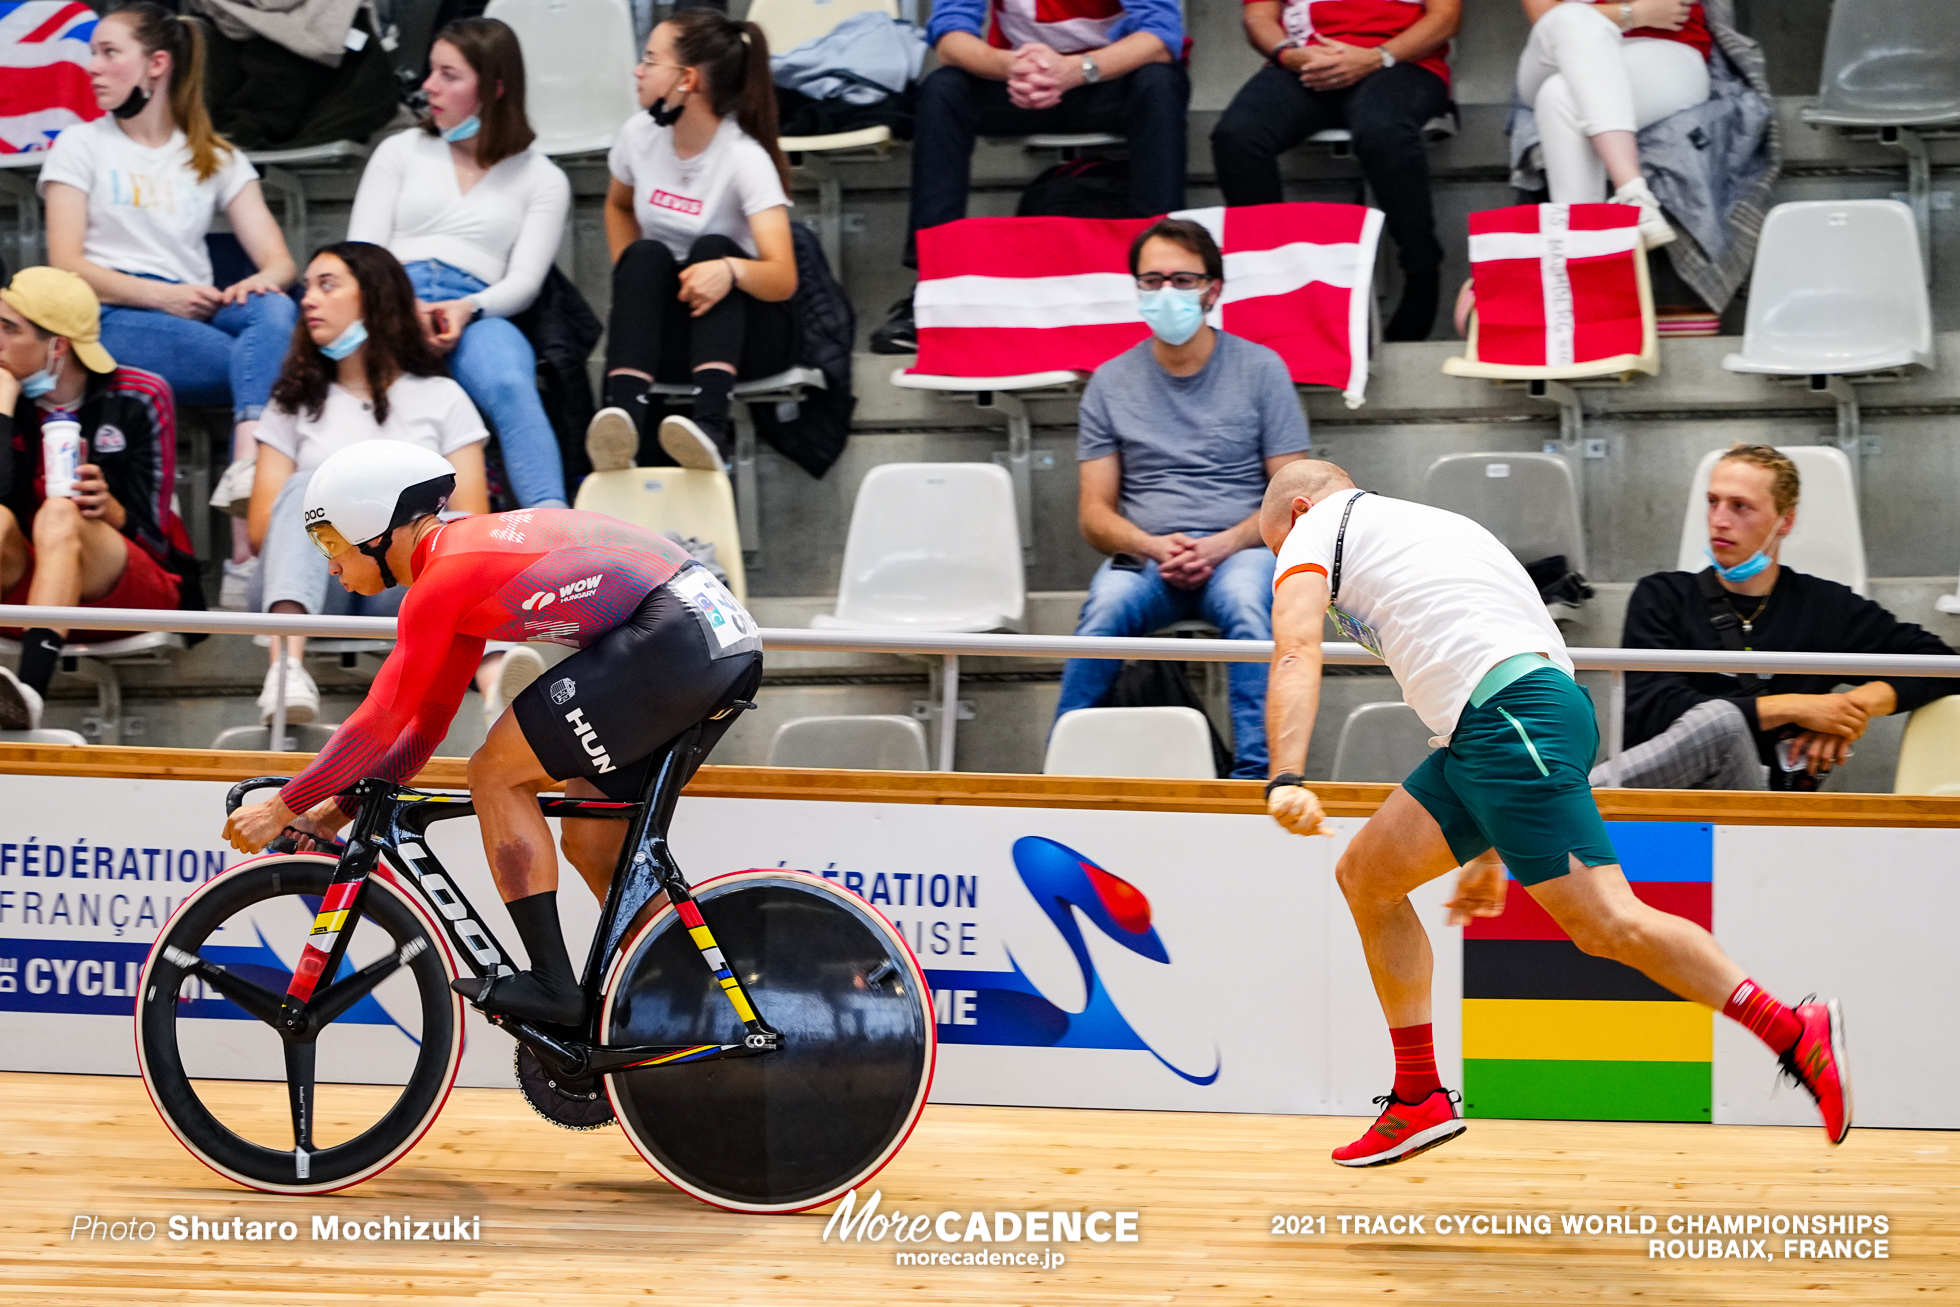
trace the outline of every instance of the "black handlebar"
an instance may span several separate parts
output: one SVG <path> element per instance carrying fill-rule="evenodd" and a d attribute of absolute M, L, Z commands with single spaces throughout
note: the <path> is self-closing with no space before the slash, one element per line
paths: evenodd
<path fill-rule="evenodd" d="M 287 776 L 262 776 L 244 780 L 231 787 L 226 796 L 225 809 L 228 817 L 242 805 L 247 794 L 258 789 L 282 787 L 293 778 Z"/>

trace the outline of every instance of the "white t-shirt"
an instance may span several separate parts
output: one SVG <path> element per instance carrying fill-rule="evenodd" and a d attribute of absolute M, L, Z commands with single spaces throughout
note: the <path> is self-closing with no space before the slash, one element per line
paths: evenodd
<path fill-rule="evenodd" d="M 1488 530 L 1466 517 L 1424 505 L 1359 491 L 1339 492 L 1318 503 L 1294 524 L 1277 557 L 1274 588 L 1299 571 L 1317 571 L 1331 582 L 1337 537 L 1344 511 L 1354 499 L 1341 552 L 1341 579 L 1333 615 L 1343 633 L 1382 656 L 1402 688 L 1404 698 L 1436 735 L 1434 746 L 1446 745 L 1471 694 L 1485 673 L 1510 656 L 1538 652 L 1570 674 L 1574 669 L 1563 640 L 1522 565 Z"/>
<path fill-rule="evenodd" d="M 213 274 L 205 240 L 215 213 L 223 210 L 259 175 L 241 151 L 219 152 L 219 166 L 207 180 L 198 180 L 184 132 L 176 131 L 165 146 L 149 150 L 127 137 L 111 114 L 61 130 L 42 165 L 36 191 L 44 200 L 50 183 L 61 182 L 84 192 L 89 197 L 84 257 L 99 266 L 130 274 L 159 276 L 175 282 L 210 285 Z"/>
<path fill-rule="evenodd" d="M 531 149 L 498 162 L 465 194 L 459 186 L 449 144 L 417 127 L 389 137 L 374 152 L 363 171 L 350 218 L 347 239 L 383 245 L 403 264 L 426 260 L 440 261 L 486 283 L 473 297 L 489 317 L 508 317 L 530 306 L 552 264 L 565 228 L 572 195 L 566 175 L 544 155 Z"/>
<path fill-rule="evenodd" d="M 672 130 L 658 127 L 646 113 L 637 113 L 618 132 L 607 159 L 611 175 L 630 188 L 641 236 L 664 243 L 677 259 L 685 260 L 696 238 L 714 233 L 733 239 L 752 258 L 757 254 L 747 219 L 760 211 L 790 204 L 774 162 L 762 145 L 742 131 L 733 114 L 725 117 L 707 149 L 684 161 L 675 152 Z"/>
<path fill-rule="evenodd" d="M 458 383 L 447 377 L 403 376 L 388 387 L 389 411 L 386 424 L 375 423 L 371 404 L 332 382 L 318 420 L 271 405 L 265 409 L 257 434 L 257 440 L 294 460 L 298 471 L 311 471 L 339 449 L 367 440 L 394 439 L 419 445 L 447 457 L 470 444 L 486 440 L 489 435 L 476 408 Z"/>

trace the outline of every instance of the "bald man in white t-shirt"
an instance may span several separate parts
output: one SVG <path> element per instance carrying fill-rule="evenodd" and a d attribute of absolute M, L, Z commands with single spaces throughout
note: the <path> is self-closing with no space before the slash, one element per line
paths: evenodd
<path fill-rule="evenodd" d="M 1324 618 L 1388 663 L 1409 703 L 1434 733 L 1435 750 L 1386 800 L 1340 857 L 1336 876 L 1355 919 L 1396 1052 L 1396 1082 L 1379 1119 L 1361 1138 L 1331 1154 L 1343 1166 L 1374 1166 L 1400 1161 L 1462 1134 L 1458 1095 L 1440 1084 L 1431 1037 L 1431 950 L 1408 892 L 1461 865 L 1450 924 L 1503 913 L 1507 868 L 1581 950 L 1632 966 L 1678 995 L 1720 1009 L 1758 1034 L 1820 1106 L 1828 1139 L 1841 1143 L 1851 1122 L 1850 1085 L 1838 1002 L 1784 1006 L 1747 977 L 1700 926 L 1645 904 L 1630 889 L 1592 796 L 1587 776 L 1598 747 L 1597 722 L 1560 635 L 1521 565 L 1486 529 L 1456 514 L 1359 490 L 1341 468 L 1304 459 L 1278 469 L 1261 507 L 1260 534 L 1275 553 L 1274 656 L 1268 687 L 1269 812 L 1295 834 L 1323 833 L 1324 810 L 1302 777 L 1319 698 Z"/>

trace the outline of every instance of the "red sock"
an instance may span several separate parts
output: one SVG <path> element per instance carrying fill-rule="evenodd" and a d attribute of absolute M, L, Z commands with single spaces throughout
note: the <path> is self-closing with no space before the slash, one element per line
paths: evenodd
<path fill-rule="evenodd" d="M 1760 988 L 1754 981 L 1745 979 L 1724 1004 L 1723 1013 L 1748 1028 L 1775 1053 L 1781 1054 L 1795 1045 L 1802 1031 L 1801 1023 L 1791 1009 Z"/>
<path fill-rule="evenodd" d="M 1395 1049 L 1396 1075 L 1392 1092 L 1397 1100 L 1411 1106 L 1419 1104 L 1442 1087 L 1435 1060 L 1431 1023 L 1400 1028 L 1391 1028 L 1389 1032 Z"/>

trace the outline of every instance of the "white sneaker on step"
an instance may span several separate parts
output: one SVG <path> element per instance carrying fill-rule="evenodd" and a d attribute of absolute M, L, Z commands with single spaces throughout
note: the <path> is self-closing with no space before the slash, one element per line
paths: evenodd
<path fill-rule="evenodd" d="M 254 458 L 237 460 L 229 465 L 221 477 L 209 500 L 210 506 L 222 510 L 234 517 L 242 518 L 247 516 L 255 478 L 256 465 Z"/>
<path fill-rule="evenodd" d="M 491 693 L 483 698 L 483 710 L 486 728 L 493 726 L 512 700 L 544 672 L 546 663 L 538 651 L 526 645 L 518 645 L 505 653 Z"/>
<path fill-rule="evenodd" d="M 19 681 L 13 671 L 0 666 L 0 730 L 25 731 L 39 730 L 43 711 L 43 697 L 37 690 Z"/>
<path fill-rule="evenodd" d="M 1635 206 L 1640 214 L 1638 229 L 1645 248 L 1653 249 L 1673 242 L 1678 235 L 1665 218 L 1659 201 L 1652 193 L 1644 178 L 1636 178 L 1617 189 L 1610 202 Z"/>
<path fill-rule="evenodd" d="M 726 472 L 727 466 L 721 450 L 703 427 L 688 417 L 669 415 L 663 419 L 658 431 L 658 439 L 662 449 L 685 469 Z"/>
<path fill-rule="evenodd" d="M 320 696 L 317 686 L 298 659 L 287 658 L 285 691 L 286 721 L 289 725 L 301 725 L 313 722 L 319 714 Z M 278 696 L 278 666 L 275 662 L 268 670 L 257 704 L 261 722 L 269 724 L 273 718 Z"/>

